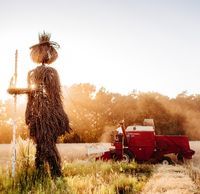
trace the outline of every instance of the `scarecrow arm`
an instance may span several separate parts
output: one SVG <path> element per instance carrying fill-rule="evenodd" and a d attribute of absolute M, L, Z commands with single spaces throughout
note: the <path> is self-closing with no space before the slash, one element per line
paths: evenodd
<path fill-rule="evenodd" d="M 28 94 L 34 92 L 35 90 L 27 88 L 10 88 L 6 91 L 10 94 L 15 94 L 13 95 L 22 94 Z"/>

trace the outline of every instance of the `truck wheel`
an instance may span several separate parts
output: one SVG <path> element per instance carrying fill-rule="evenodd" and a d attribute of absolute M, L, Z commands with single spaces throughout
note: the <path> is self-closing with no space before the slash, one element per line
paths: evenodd
<path fill-rule="evenodd" d="M 132 153 L 132 152 L 127 149 L 124 149 L 123 157 L 122 158 L 122 162 L 129 163 L 134 157 Z"/>
<path fill-rule="evenodd" d="M 161 164 L 165 165 L 169 165 L 174 163 L 173 162 L 170 157 L 164 156 L 166 157 L 163 157 L 161 161 L 160 160 Z"/>
<path fill-rule="evenodd" d="M 177 158 L 179 162 L 183 163 L 184 161 L 183 155 L 180 153 L 178 153 Z"/>

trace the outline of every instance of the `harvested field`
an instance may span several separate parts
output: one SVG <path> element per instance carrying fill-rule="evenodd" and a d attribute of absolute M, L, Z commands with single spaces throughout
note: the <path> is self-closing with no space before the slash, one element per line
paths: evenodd
<path fill-rule="evenodd" d="M 197 187 L 187 173 L 188 170 L 182 166 L 179 165 L 175 166 L 158 165 L 154 173 L 154 174 L 146 185 L 142 193 L 143 194 L 159 194 L 163 193 L 168 194 L 188 194 L 197 193 Z"/>
<path fill-rule="evenodd" d="M 88 155 L 88 151 L 92 149 L 95 151 L 99 150 L 100 148 L 106 150 L 108 150 L 111 146 L 111 144 L 109 143 L 97 143 L 93 144 L 85 143 L 75 144 L 71 143 L 73 144 L 57 144 L 58 149 L 60 153 L 61 157 L 63 161 L 71 162 L 75 160 L 84 160 L 89 158 Z M 0 164 L 3 165 L 4 163 L 4 166 L 7 162 L 10 163 L 11 159 L 12 152 L 12 148 L 11 144 L 0 144 Z"/>
<path fill-rule="evenodd" d="M 191 141 L 190 144 L 191 150 L 192 148 L 195 152 L 195 155 L 193 157 L 192 162 L 191 160 L 192 164 L 196 167 L 199 167 L 200 170 L 200 141 Z"/>
<path fill-rule="evenodd" d="M 163 193 L 168 194 L 199 194 L 200 192 L 200 141 L 191 141 L 190 144 L 191 149 L 195 150 L 195 155 L 194 155 L 192 160 L 186 162 L 186 164 L 181 166 L 181 165 L 170 166 L 162 165 L 156 165 L 156 167 L 153 175 L 145 186 L 143 191 L 142 194 L 159 194 Z"/>
<path fill-rule="evenodd" d="M 97 143 L 91 144 L 87 143 L 83 143 L 77 144 L 74 143 L 70 144 L 57 144 L 58 149 L 63 160 L 71 162 L 70 161 L 76 160 L 87 159 L 88 155 L 87 155 L 89 150 L 91 148 L 96 151 L 97 150 L 100 148 L 106 149 L 108 150 L 111 146 L 111 144 L 109 143 Z M 191 149 L 195 150 L 195 155 L 193 156 L 192 163 L 195 167 L 200 167 L 200 141 L 190 141 L 190 143 Z M 11 153 L 12 149 L 11 144 L 0 144 L 0 163 L 2 163 L 2 161 L 9 161 L 11 158 Z"/>

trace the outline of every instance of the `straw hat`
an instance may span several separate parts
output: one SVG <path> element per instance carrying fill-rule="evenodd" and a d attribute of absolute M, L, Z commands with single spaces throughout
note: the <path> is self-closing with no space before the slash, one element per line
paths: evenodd
<path fill-rule="evenodd" d="M 51 41 L 50 42 L 51 35 L 48 33 L 47 33 L 44 32 L 39 34 L 39 43 L 34 45 L 30 47 L 31 51 L 30 55 L 33 61 L 34 62 L 40 64 L 50 64 L 54 62 L 57 59 L 58 55 L 57 51 L 55 50 L 58 49 L 60 47 L 58 43 Z"/>

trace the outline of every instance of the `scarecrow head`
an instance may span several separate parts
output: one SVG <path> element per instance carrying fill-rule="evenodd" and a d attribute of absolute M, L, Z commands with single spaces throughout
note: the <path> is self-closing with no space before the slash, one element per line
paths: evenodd
<path fill-rule="evenodd" d="M 58 43 L 51 41 L 50 40 L 51 35 L 48 33 L 47 33 L 44 32 L 39 34 L 39 43 L 34 45 L 30 47 L 31 51 L 30 55 L 33 61 L 34 62 L 38 64 L 50 64 L 54 62 L 57 59 L 58 55 L 57 51 L 55 50 L 58 49 L 60 47 Z"/>

